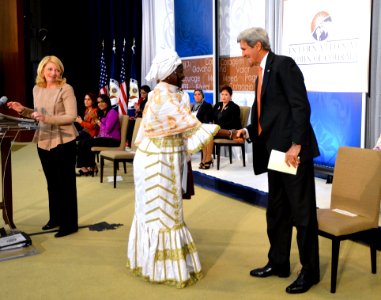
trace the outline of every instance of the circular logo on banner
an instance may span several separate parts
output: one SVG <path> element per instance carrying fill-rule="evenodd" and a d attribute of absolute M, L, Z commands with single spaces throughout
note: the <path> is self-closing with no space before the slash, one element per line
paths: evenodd
<path fill-rule="evenodd" d="M 321 11 L 315 15 L 311 23 L 311 31 L 313 38 L 317 41 L 323 41 L 327 39 L 329 34 L 330 26 L 332 21 L 331 17 L 327 12 L 323 11 Z"/>

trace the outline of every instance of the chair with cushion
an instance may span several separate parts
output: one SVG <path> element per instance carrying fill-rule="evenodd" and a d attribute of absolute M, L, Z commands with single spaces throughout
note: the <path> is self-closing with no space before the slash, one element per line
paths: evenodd
<path fill-rule="evenodd" d="M 380 207 L 381 191 L 381 152 L 369 149 L 365 149 L 349 147 L 340 147 L 337 156 L 334 171 L 331 194 L 331 201 L 330 208 L 326 209 L 317 209 L 319 235 L 331 239 L 332 243 L 331 282 L 331 293 L 336 293 L 337 269 L 338 265 L 340 242 L 347 239 L 354 239 L 369 240 L 370 245 L 371 267 L 371 273 L 376 274 L 376 253 Z"/>
<path fill-rule="evenodd" d="M 219 170 L 220 164 L 220 158 L 221 146 L 227 146 L 229 150 L 229 154 L 230 164 L 232 164 L 232 147 L 241 147 L 242 153 L 243 166 L 245 167 L 246 166 L 245 161 L 245 140 L 243 139 L 235 140 L 220 138 L 215 138 L 214 141 L 215 148 L 215 152 L 217 157 L 217 170 Z M 246 127 L 247 125 L 251 107 L 247 106 L 240 106 L 240 117 L 242 128 Z"/>
<path fill-rule="evenodd" d="M 129 116 L 125 115 L 120 115 L 119 117 L 121 129 L 121 138 L 120 145 L 117 147 L 96 146 L 92 146 L 91 150 L 96 153 L 97 161 L 99 161 L 99 152 L 106 150 L 121 150 L 125 149 L 126 139 L 127 133 L 127 129 L 129 125 Z"/>
<path fill-rule="evenodd" d="M 132 139 L 131 151 L 119 150 L 104 150 L 100 152 L 100 182 L 103 183 L 104 165 L 104 160 L 108 160 L 113 162 L 113 172 L 114 188 L 116 188 L 116 180 L 118 167 L 120 162 L 124 163 L 123 164 L 124 170 L 125 175 L 127 173 L 126 162 L 132 162 L 134 158 L 136 151 L 137 147 L 135 143 L 136 136 L 140 126 L 141 118 L 137 118 L 135 122 Z"/>

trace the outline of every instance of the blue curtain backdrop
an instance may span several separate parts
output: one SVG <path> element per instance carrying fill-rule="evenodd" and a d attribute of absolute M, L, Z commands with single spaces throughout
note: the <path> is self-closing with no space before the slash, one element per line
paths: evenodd
<path fill-rule="evenodd" d="M 213 55 L 213 0 L 200 0 L 196 1 L 182 0 L 174 0 L 175 22 L 175 38 L 176 50 L 180 57 L 184 57 L 206 55 Z"/>
<path fill-rule="evenodd" d="M 325 167 L 332 168 L 335 164 L 337 152 L 340 146 L 344 146 L 361 147 L 361 126 L 362 104 L 362 93 L 341 93 L 319 92 L 309 92 L 308 95 L 311 106 L 311 122 L 317 138 L 321 155 L 314 160 L 315 164 Z"/>

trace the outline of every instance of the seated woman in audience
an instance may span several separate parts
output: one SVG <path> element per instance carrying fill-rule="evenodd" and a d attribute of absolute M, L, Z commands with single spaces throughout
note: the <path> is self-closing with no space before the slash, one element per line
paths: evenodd
<path fill-rule="evenodd" d="M 191 112 L 192 110 L 192 114 L 196 115 L 196 116 L 200 122 L 205 123 L 211 123 L 213 122 L 213 118 L 212 113 L 213 109 L 211 104 L 205 101 L 204 94 L 202 90 L 200 89 L 195 89 L 194 92 L 194 97 L 195 103 L 192 107 Z"/>
<path fill-rule="evenodd" d="M 234 129 L 238 130 L 241 126 L 240 115 L 240 110 L 239 106 L 232 101 L 232 96 L 233 92 L 231 87 L 226 85 L 220 89 L 220 101 L 214 106 L 213 111 L 213 119 L 214 123 L 220 125 L 221 129 L 225 129 L 229 130 Z"/>
<path fill-rule="evenodd" d="M 140 93 L 141 97 L 139 99 L 134 105 L 135 112 L 135 116 L 129 118 L 129 123 L 128 123 L 126 139 L 127 144 L 126 146 L 130 147 L 132 143 L 132 137 L 136 118 L 142 118 L 142 115 L 148 98 L 148 94 L 151 90 L 149 86 L 147 85 L 143 85 L 140 89 Z"/>
<path fill-rule="evenodd" d="M 86 93 L 84 98 L 84 102 L 85 110 L 83 118 L 81 116 L 77 116 L 76 121 L 80 127 L 79 134 L 76 140 L 81 141 L 97 136 L 99 132 L 99 127 L 95 122 L 97 118 L 97 110 L 98 112 L 97 103 L 97 96 L 93 93 Z"/>
<path fill-rule="evenodd" d="M 205 101 L 204 94 L 201 89 L 194 89 L 194 97 L 195 103 L 192 107 L 191 111 L 197 118 L 200 122 L 205 123 L 213 123 L 213 114 L 212 116 L 213 109 L 211 104 Z M 213 142 L 206 145 L 202 150 L 202 161 L 199 166 L 200 168 L 209 162 L 212 162 L 211 157 L 213 150 Z"/>
<path fill-rule="evenodd" d="M 112 108 L 110 98 L 106 95 L 103 94 L 97 97 L 98 111 L 98 115 L 95 122 L 99 127 L 99 133 L 96 137 L 84 141 L 78 149 L 77 167 L 80 169 L 76 176 L 85 176 L 97 174 L 98 170 L 95 161 L 95 154 L 90 150 L 94 146 L 116 147 L 120 145 L 121 131 L 118 112 Z"/>
<path fill-rule="evenodd" d="M 233 91 L 231 87 L 226 85 L 220 89 L 220 102 L 216 103 L 213 108 L 212 117 L 214 123 L 219 125 L 221 128 L 215 137 L 217 138 L 219 137 L 232 139 L 236 137 L 235 135 L 235 131 L 241 128 L 240 114 L 240 110 L 239 106 L 232 101 L 232 97 Z M 203 148 L 203 161 L 198 168 L 203 169 L 209 169 L 212 164 L 213 166 L 212 152 L 214 145 L 213 141 L 211 141 L 210 144 Z"/>
<path fill-rule="evenodd" d="M 150 87 L 147 85 L 142 85 L 140 89 L 140 93 L 141 97 L 139 98 L 138 102 L 134 104 L 135 112 L 135 117 L 137 118 L 141 118 L 144 110 L 145 105 L 146 105 L 148 93 L 151 91 Z"/>

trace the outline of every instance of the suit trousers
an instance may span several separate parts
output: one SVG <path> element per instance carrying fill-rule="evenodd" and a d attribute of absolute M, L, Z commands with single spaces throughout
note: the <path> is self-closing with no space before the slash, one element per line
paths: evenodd
<path fill-rule="evenodd" d="M 74 139 L 73 141 L 59 145 L 49 151 L 37 147 L 39 156 L 43 169 L 47 183 L 49 203 L 49 213 L 50 217 L 49 222 L 50 224 L 59 225 L 61 231 L 73 231 L 78 229 L 77 189 L 76 184 L 75 166 L 76 160 L 76 142 Z"/>
<path fill-rule="evenodd" d="M 297 236 L 296 236 L 299 253 L 300 262 L 302 265 L 302 271 L 318 280 L 320 276 L 319 265 L 318 232 L 316 205 L 315 183 L 313 159 L 302 162 L 298 167 L 297 175 L 292 175 L 275 171 L 268 170 L 268 184 L 269 188 L 268 201 L 268 205 L 266 213 L 268 238 L 270 242 L 270 249 L 268 254 L 269 262 L 276 268 L 284 270 L 290 270 L 290 252 L 293 226 L 295 226 L 297 231 Z"/>

